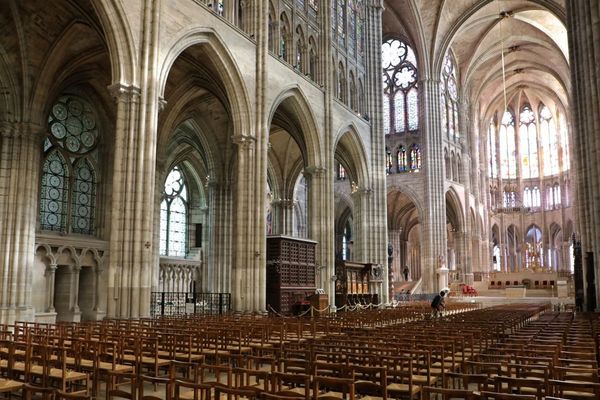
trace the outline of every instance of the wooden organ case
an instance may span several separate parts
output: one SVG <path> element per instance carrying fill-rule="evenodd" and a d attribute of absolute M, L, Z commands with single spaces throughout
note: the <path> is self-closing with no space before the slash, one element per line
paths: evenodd
<path fill-rule="evenodd" d="M 284 314 L 292 314 L 295 306 L 306 301 L 307 298 L 315 293 L 316 287 L 315 275 L 316 265 L 315 250 L 317 242 L 309 240 L 278 235 L 280 236 L 267 236 L 267 271 L 266 300 L 268 312 L 271 308 L 276 312 Z"/>

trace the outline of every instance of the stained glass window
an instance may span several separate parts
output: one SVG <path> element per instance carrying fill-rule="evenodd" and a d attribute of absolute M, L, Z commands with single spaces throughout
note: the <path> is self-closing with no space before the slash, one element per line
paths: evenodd
<path fill-rule="evenodd" d="M 356 54 L 356 33 L 357 17 L 356 0 L 348 0 L 349 10 L 348 45 L 348 52 L 350 56 L 354 57 Z"/>
<path fill-rule="evenodd" d="M 309 56 L 309 62 L 308 69 L 309 67 L 308 73 L 311 79 L 316 80 L 316 68 L 317 70 L 316 61 L 316 54 L 314 44 L 315 43 L 311 43 L 310 47 Z"/>
<path fill-rule="evenodd" d="M 338 71 L 338 99 L 344 102 L 346 101 L 346 80 L 344 67 L 342 63 L 340 61 Z"/>
<path fill-rule="evenodd" d="M 391 152 L 388 147 L 388 149 L 386 149 L 386 172 L 387 174 L 391 174 L 393 171 L 393 160 Z"/>
<path fill-rule="evenodd" d="M 555 183 L 552 189 L 553 204 L 555 208 L 561 205 L 561 194 L 560 185 L 557 183 Z"/>
<path fill-rule="evenodd" d="M 338 43 L 340 46 L 344 46 L 346 30 L 346 13 L 347 9 L 345 4 L 346 0 L 337 0 L 337 31 Z"/>
<path fill-rule="evenodd" d="M 390 117 L 390 106 L 388 97 L 384 94 L 383 109 L 383 120 L 385 121 L 389 121 Z M 384 124 L 384 134 L 386 135 L 390 133 L 390 128 L 389 124 Z"/>
<path fill-rule="evenodd" d="M 559 156 L 562 156 L 562 161 L 561 163 L 562 171 L 567 171 L 570 167 L 569 141 L 567 124 L 566 119 L 564 114 L 560 113 L 559 116 L 560 141 L 560 148 L 559 150 Z"/>
<path fill-rule="evenodd" d="M 391 39 L 382 44 L 382 54 L 384 98 L 384 107 L 388 108 L 389 112 L 384 120 L 384 130 L 388 133 L 403 133 L 418 130 L 418 112 L 417 67 L 415 54 L 411 47 L 399 39 Z"/>
<path fill-rule="evenodd" d="M 489 166 L 489 173 L 491 178 L 497 178 L 498 171 L 497 170 L 497 163 L 496 132 L 496 124 L 492 118 L 490 121 L 488 135 L 489 140 L 488 145 L 487 154 L 488 152 Z"/>
<path fill-rule="evenodd" d="M 341 163 L 338 163 L 337 175 L 338 180 L 345 180 L 346 178 L 346 173 L 345 169 L 342 165 Z"/>
<path fill-rule="evenodd" d="M 550 110 L 545 105 L 541 104 L 540 107 L 539 117 L 540 121 L 540 137 L 543 168 L 543 175 L 547 176 L 558 173 L 558 147 L 556 131 Z"/>
<path fill-rule="evenodd" d="M 290 32 L 290 27 L 289 29 L 287 17 L 285 14 L 281 14 L 280 21 L 280 26 L 279 49 L 279 55 L 284 61 L 288 61 L 287 43 L 288 37 L 288 32 Z"/>
<path fill-rule="evenodd" d="M 97 160 L 98 129 L 95 115 L 89 103 L 83 99 L 75 96 L 66 95 L 59 98 L 53 106 L 48 117 L 48 135 L 43 144 L 44 162 L 42 166 L 40 198 L 40 229 L 45 230 L 93 235 L 94 231 L 95 198 L 97 181 L 95 167 Z"/>
<path fill-rule="evenodd" d="M 500 127 L 500 132 L 499 136 L 500 142 L 501 176 L 505 179 L 516 179 L 516 149 L 515 128 L 515 124 L 513 114 L 507 110 L 503 116 Z"/>
<path fill-rule="evenodd" d="M 410 169 L 414 171 L 420 169 L 421 167 L 421 153 L 420 148 L 417 144 L 413 144 L 412 146 L 411 144 L 410 155 Z"/>
<path fill-rule="evenodd" d="M 525 187 L 524 191 L 523 200 L 523 206 L 527 207 L 531 207 L 532 205 L 532 195 L 531 190 L 529 187 Z"/>
<path fill-rule="evenodd" d="M 41 203 L 40 206 L 40 224 L 42 230 L 60 231 L 66 231 L 67 200 L 69 176 L 66 162 L 58 150 L 56 150 L 49 154 L 44 163 L 42 171 Z"/>
<path fill-rule="evenodd" d="M 358 52 L 359 56 L 362 56 L 364 51 L 364 21 L 365 9 L 364 0 L 355 0 L 356 6 L 357 21 L 356 24 L 356 37 Z"/>
<path fill-rule="evenodd" d="M 441 76 L 441 82 L 442 124 L 443 122 L 442 130 L 448 139 L 458 140 L 459 136 L 458 115 L 458 94 L 456 70 L 455 63 L 449 50 L 446 54 Z"/>
<path fill-rule="evenodd" d="M 183 174 L 180 168 L 176 165 L 168 175 L 164 186 L 161 205 L 160 247 L 161 255 L 167 256 L 184 257 L 187 250 L 187 190 Z"/>
<path fill-rule="evenodd" d="M 90 163 L 87 160 L 83 159 L 76 164 L 74 172 L 74 181 L 71 204 L 72 204 L 72 231 L 78 233 L 90 235 L 93 234 L 94 211 L 95 197 L 95 188 L 96 184 L 95 173 Z"/>
<path fill-rule="evenodd" d="M 217 0 L 216 3 L 216 11 L 219 16 L 224 16 L 224 0 Z"/>
<path fill-rule="evenodd" d="M 538 208 L 541 206 L 540 199 L 540 191 L 539 187 L 535 186 L 532 190 L 532 207 L 534 207 Z"/>
<path fill-rule="evenodd" d="M 525 179 L 531 178 L 535 178 L 539 176 L 538 154 L 537 145 L 537 134 L 536 130 L 535 115 L 530 106 L 526 104 L 522 107 L 519 119 L 520 119 L 519 136 L 519 148 L 521 159 L 521 177 Z"/>
<path fill-rule="evenodd" d="M 397 151 L 397 156 L 398 172 L 404 172 L 408 170 L 407 154 L 406 150 L 404 146 L 400 146 L 398 152 Z"/>

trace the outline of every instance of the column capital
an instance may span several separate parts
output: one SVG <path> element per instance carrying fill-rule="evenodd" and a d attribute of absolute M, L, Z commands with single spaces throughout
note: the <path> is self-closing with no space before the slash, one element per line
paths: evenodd
<path fill-rule="evenodd" d="M 256 141 L 255 137 L 250 135 L 246 135 L 240 134 L 241 135 L 236 135 L 232 136 L 232 142 L 236 145 L 241 149 L 248 149 L 252 147 Z"/>
<path fill-rule="evenodd" d="M 138 101 L 141 94 L 141 90 L 139 87 L 132 85 L 127 85 L 118 83 L 107 86 L 107 88 L 110 94 L 115 100 L 117 103 L 122 102 L 127 102 Z"/>
<path fill-rule="evenodd" d="M 367 2 L 367 6 L 371 8 L 377 9 L 381 9 L 383 12 L 384 6 L 384 0 L 370 0 Z"/>
<path fill-rule="evenodd" d="M 319 177 L 324 176 L 327 170 L 327 169 L 321 166 L 309 166 L 304 169 L 304 174 L 313 177 Z"/>

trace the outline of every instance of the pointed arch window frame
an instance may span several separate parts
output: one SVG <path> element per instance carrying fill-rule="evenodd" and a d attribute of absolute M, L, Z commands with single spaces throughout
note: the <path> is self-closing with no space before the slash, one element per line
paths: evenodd
<path fill-rule="evenodd" d="M 384 115 L 384 134 L 400 134 L 411 133 L 415 134 L 419 132 L 419 99 L 418 88 L 419 72 L 416 54 L 409 42 L 400 37 L 392 37 L 385 40 L 382 45 L 383 83 L 383 92 L 384 109 L 388 111 Z"/>
<path fill-rule="evenodd" d="M 175 165 L 168 173 L 163 186 L 160 207 L 160 238 L 159 253 L 161 256 L 174 257 L 185 257 L 189 251 L 189 197 L 189 192 L 186 178 L 183 169 L 180 165 Z M 173 240 L 172 235 L 181 235 L 181 231 L 176 231 L 172 225 L 173 223 L 183 225 L 183 237 L 178 241 Z M 179 189 L 168 189 L 169 181 L 175 173 L 179 174 L 179 178 L 175 180 L 179 186 Z M 183 210 L 173 210 L 172 207 L 181 203 L 183 204 Z M 171 245 L 172 241 L 178 244 L 178 248 L 174 249 Z M 175 220 L 176 217 L 180 217 L 183 213 L 183 220 Z M 167 189 L 171 191 L 171 193 L 167 193 Z"/>

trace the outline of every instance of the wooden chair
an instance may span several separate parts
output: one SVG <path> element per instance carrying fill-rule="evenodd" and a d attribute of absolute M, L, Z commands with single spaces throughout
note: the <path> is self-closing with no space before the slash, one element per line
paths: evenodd
<path fill-rule="evenodd" d="M 387 366 L 387 391 L 389 397 L 407 397 L 411 399 L 420 394 L 422 386 L 417 384 L 413 380 L 412 358 L 408 357 L 394 357 L 394 363 Z"/>
<path fill-rule="evenodd" d="M 479 398 L 483 400 L 487 400 L 491 399 L 496 400 L 536 400 L 536 395 L 514 394 L 491 392 L 484 391 L 480 393 Z"/>
<path fill-rule="evenodd" d="M 29 384 L 25 383 L 23 387 L 23 400 L 30 400 L 34 399 L 41 400 L 55 400 L 56 390 L 50 387 L 42 387 Z"/>
<path fill-rule="evenodd" d="M 241 389 L 254 390 L 258 392 L 269 392 L 270 373 L 267 371 L 244 368 L 233 368 L 233 383 L 234 387 Z"/>
<path fill-rule="evenodd" d="M 140 375 L 138 379 L 138 400 L 170 400 L 173 392 L 172 387 L 172 383 L 169 378 L 149 376 L 147 375 Z M 148 386 L 152 387 L 154 389 L 151 393 Z M 160 390 L 160 387 L 164 387 L 164 391 Z"/>
<path fill-rule="evenodd" d="M 306 400 L 309 400 L 311 396 L 311 382 L 310 375 L 304 374 L 298 374 L 294 373 L 290 374 L 281 372 L 273 372 L 271 375 L 272 382 L 271 383 L 271 394 L 279 395 L 289 397 L 295 397 L 297 396 L 302 397 Z"/>
<path fill-rule="evenodd" d="M 433 399 L 450 400 L 455 399 L 474 400 L 479 397 L 470 390 L 459 389 L 455 389 L 436 387 L 424 386 L 422 393 L 422 399 L 425 400 Z"/>
<path fill-rule="evenodd" d="M 546 382 L 537 379 L 527 378 L 520 378 L 504 376 L 498 376 L 494 378 L 495 386 L 495 391 L 501 393 L 534 394 L 538 400 L 542 400 L 546 390 Z"/>
<path fill-rule="evenodd" d="M 227 400 L 237 400 L 242 399 L 253 400 L 257 399 L 258 395 L 257 391 L 251 390 L 240 389 L 218 385 L 214 385 L 214 399 Z"/>
<path fill-rule="evenodd" d="M 477 392 L 486 391 L 494 391 L 494 386 L 493 379 L 484 374 L 471 374 L 452 372 L 447 372 L 444 377 L 443 387 L 447 388 L 467 390 L 473 385 L 477 385 Z"/>
<path fill-rule="evenodd" d="M 129 400 L 137 400 L 137 390 L 138 386 L 137 381 L 137 374 L 130 372 L 109 371 L 107 374 L 106 391 L 106 400 L 111 400 L 114 398 Z"/>
<path fill-rule="evenodd" d="M 550 389 L 550 393 L 555 396 L 578 400 L 596 399 L 600 399 L 600 383 L 585 382 L 579 381 L 566 381 L 550 379 L 549 381 Z"/>
<path fill-rule="evenodd" d="M 313 399 L 318 400 L 329 400 L 335 398 L 339 400 L 341 398 L 349 400 L 355 400 L 355 388 L 353 379 L 324 376 L 315 375 L 313 379 Z"/>
<path fill-rule="evenodd" d="M 75 393 L 65 392 L 61 390 L 56 390 L 55 400 L 90 400 L 91 398 L 90 394 L 84 393 Z"/>
<path fill-rule="evenodd" d="M 355 381 L 354 386 L 355 395 L 360 398 L 365 400 L 369 399 L 370 400 L 387 400 L 387 388 L 385 384 L 375 382 L 360 380 L 362 381 Z"/>
<path fill-rule="evenodd" d="M 211 400 L 211 393 L 213 388 L 210 384 L 198 383 L 189 381 L 175 380 L 174 383 L 174 400 Z"/>
<path fill-rule="evenodd" d="M 259 397 L 264 400 L 299 400 L 304 398 L 304 396 L 298 393 L 294 392 L 284 392 L 274 393 L 262 392 L 264 393 L 260 393 Z"/>

